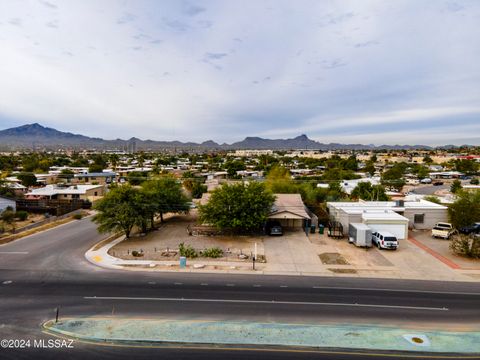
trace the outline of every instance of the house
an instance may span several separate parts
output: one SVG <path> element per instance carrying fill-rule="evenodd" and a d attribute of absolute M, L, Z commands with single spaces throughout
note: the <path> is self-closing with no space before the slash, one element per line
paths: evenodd
<path fill-rule="evenodd" d="M 303 202 L 300 194 L 275 194 L 276 198 L 272 210 L 268 216 L 268 219 L 278 221 L 283 228 L 290 229 L 303 229 L 310 224 L 317 225 L 318 219 L 306 207 Z"/>
<path fill-rule="evenodd" d="M 327 202 L 327 209 L 332 219 L 341 223 L 345 231 L 348 231 L 348 225 L 351 223 L 358 223 L 362 222 L 362 214 L 368 212 L 382 212 L 386 213 L 390 212 L 394 212 L 408 220 L 408 228 L 423 230 L 432 229 L 437 222 L 444 222 L 448 221 L 448 207 L 421 199 L 417 199 L 414 201 L 365 201 L 361 200 L 357 202 Z"/>
<path fill-rule="evenodd" d="M 100 184 L 109 184 L 113 182 L 116 176 L 116 173 L 112 172 L 103 172 L 99 173 L 89 173 L 75 174 L 72 182 L 75 183 L 79 183 Z"/>
<path fill-rule="evenodd" d="M 78 185 L 68 186 L 48 185 L 41 188 L 34 189 L 26 194 L 26 199 L 42 199 L 69 200 L 76 199 L 94 201 L 98 199 L 104 195 L 104 185 Z"/>
<path fill-rule="evenodd" d="M 16 201 L 12 199 L 6 197 L 0 196 L 0 214 L 8 208 L 12 208 L 14 212 L 15 210 L 16 212 Z"/>
<path fill-rule="evenodd" d="M 305 207 L 300 194 L 274 194 L 276 198 L 274 204 L 268 217 L 268 220 L 279 222 L 283 228 L 293 230 L 303 230 L 307 226 L 311 224 L 316 226 L 318 223 L 318 218 Z M 207 204 L 211 196 L 211 193 L 204 193 L 199 202 L 202 205 Z"/>

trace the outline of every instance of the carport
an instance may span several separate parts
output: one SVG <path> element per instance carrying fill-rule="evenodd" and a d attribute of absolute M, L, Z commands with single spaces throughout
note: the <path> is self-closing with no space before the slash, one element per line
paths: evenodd
<path fill-rule="evenodd" d="M 302 200 L 300 194 L 275 194 L 276 199 L 271 212 L 268 217 L 268 220 L 274 221 L 278 221 L 281 225 L 284 228 L 292 230 L 300 230 L 305 228 L 306 224 L 312 220 L 306 210 Z"/>

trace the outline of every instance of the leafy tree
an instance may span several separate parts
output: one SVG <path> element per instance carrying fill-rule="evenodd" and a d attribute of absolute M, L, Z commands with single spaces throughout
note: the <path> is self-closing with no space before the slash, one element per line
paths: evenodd
<path fill-rule="evenodd" d="M 382 175 L 382 179 L 381 181 L 383 185 L 391 189 L 395 189 L 397 191 L 401 190 L 405 184 L 405 180 L 403 178 L 404 172 L 405 174 L 406 164 L 398 163 L 391 168 L 385 171 Z"/>
<path fill-rule="evenodd" d="M 358 162 L 355 155 L 351 155 L 350 157 L 343 162 L 343 169 L 346 170 L 357 171 L 358 169 Z"/>
<path fill-rule="evenodd" d="M 463 159 L 458 159 L 454 161 L 454 166 L 456 171 L 462 172 L 466 174 L 476 174 L 479 170 L 480 164 L 477 162 L 473 160 Z"/>
<path fill-rule="evenodd" d="M 425 157 L 424 155 L 423 162 L 427 164 L 431 164 L 433 163 L 433 159 L 428 155 L 426 155 Z"/>
<path fill-rule="evenodd" d="M 189 199 L 182 190 L 181 184 L 177 182 L 175 178 L 171 177 L 163 177 L 161 178 L 147 181 L 142 184 L 142 190 L 152 203 L 155 214 L 158 214 L 163 222 L 163 215 L 166 213 L 187 213 L 190 208 Z"/>
<path fill-rule="evenodd" d="M 471 192 L 460 190 L 457 194 L 457 199 L 454 203 L 450 205 L 448 210 L 450 219 L 450 221 L 456 228 L 460 228 L 464 226 L 468 226 L 480 219 L 480 191 Z"/>
<path fill-rule="evenodd" d="M 439 204 L 441 204 L 441 203 L 440 199 L 436 196 L 432 195 L 428 196 L 426 196 L 423 198 L 424 200 Z"/>
<path fill-rule="evenodd" d="M 139 171 L 130 171 L 127 176 L 128 182 L 132 185 L 139 185 L 146 181 L 148 177 L 148 173 L 147 172 Z"/>
<path fill-rule="evenodd" d="M 12 208 L 9 207 L 1 213 L 1 220 L 10 225 L 13 233 L 14 231 L 15 233 L 15 213 Z"/>
<path fill-rule="evenodd" d="M 246 232 L 261 228 L 264 224 L 275 200 L 275 196 L 269 191 L 268 191 L 263 183 L 253 182 L 247 184 L 241 184 L 225 185 L 215 190 L 207 204 L 199 207 L 199 216 L 201 221 L 215 226 L 220 229 L 230 229 L 237 232 Z"/>
<path fill-rule="evenodd" d="M 266 185 L 269 190 L 273 193 L 297 193 L 298 189 L 294 183 L 291 177 L 289 170 L 282 166 L 275 164 L 271 168 L 266 177 Z"/>
<path fill-rule="evenodd" d="M 114 187 L 100 200 L 96 204 L 94 208 L 97 212 L 93 219 L 93 221 L 100 225 L 98 228 L 100 232 L 122 231 L 128 239 L 134 226 L 143 222 L 142 216 L 145 215 L 137 208 L 136 203 L 139 199 L 139 190 L 127 184 L 125 185 Z"/>
<path fill-rule="evenodd" d="M 207 191 L 207 186 L 197 181 L 195 181 L 191 189 L 191 194 L 192 198 L 198 199 L 202 197 L 203 193 L 206 193 Z"/>
<path fill-rule="evenodd" d="M 385 191 L 385 188 L 381 185 L 373 185 L 369 182 L 360 182 L 353 190 L 351 194 L 352 198 L 365 200 L 372 201 L 388 201 L 389 199 Z"/>
<path fill-rule="evenodd" d="M 364 168 L 362 169 L 367 173 L 368 173 L 372 176 L 374 175 L 376 170 L 373 162 L 369 160 L 370 161 L 367 161 Z"/>
<path fill-rule="evenodd" d="M 462 185 L 460 180 L 457 179 L 453 181 L 450 188 L 450 191 L 454 194 L 461 190 L 462 189 Z"/>
<path fill-rule="evenodd" d="M 95 161 L 89 166 L 89 171 L 90 173 L 94 173 L 103 172 L 103 171 L 107 166 L 107 162 L 102 155 L 98 154 L 97 156 L 96 154 L 93 160 Z"/>
<path fill-rule="evenodd" d="M 225 163 L 225 168 L 230 178 L 238 178 L 237 171 L 245 170 L 246 168 L 245 164 L 243 161 L 235 160 L 233 161 L 229 161 Z"/>
<path fill-rule="evenodd" d="M 37 179 L 35 175 L 33 173 L 29 172 L 25 172 L 17 175 L 17 177 L 21 182 L 23 186 L 29 187 L 33 186 L 37 184 Z"/>

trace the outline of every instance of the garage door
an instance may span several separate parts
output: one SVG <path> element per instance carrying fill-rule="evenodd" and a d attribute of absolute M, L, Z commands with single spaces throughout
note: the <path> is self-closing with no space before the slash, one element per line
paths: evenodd
<path fill-rule="evenodd" d="M 372 231 L 386 231 L 391 233 L 395 235 L 399 240 L 402 239 L 402 240 L 406 238 L 407 236 L 406 232 L 406 228 L 407 228 L 405 224 L 386 224 L 368 223 L 368 226 L 374 230 Z"/>

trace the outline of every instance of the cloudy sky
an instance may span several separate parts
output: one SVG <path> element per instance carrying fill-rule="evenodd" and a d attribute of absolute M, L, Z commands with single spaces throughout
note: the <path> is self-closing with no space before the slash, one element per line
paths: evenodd
<path fill-rule="evenodd" d="M 111 139 L 137 137 L 145 139 L 232 142 L 247 136 L 286 138 L 303 134 L 322 142 L 390 144 L 480 144 L 480 1 L 420 0 L 371 1 L 288 0 L 147 1 L 71 0 L 0 0 L 0 129 L 35 122 L 62 130 Z"/>

